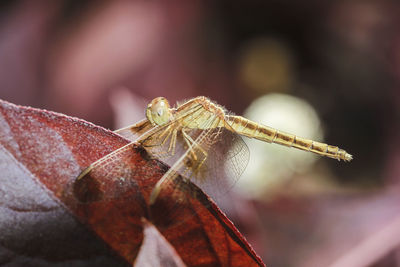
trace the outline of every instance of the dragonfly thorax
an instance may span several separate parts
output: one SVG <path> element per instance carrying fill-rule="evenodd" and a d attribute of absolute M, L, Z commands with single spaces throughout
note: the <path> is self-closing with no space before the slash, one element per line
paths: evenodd
<path fill-rule="evenodd" d="M 172 114 L 169 103 L 164 97 L 160 97 L 153 99 L 148 105 L 146 111 L 146 115 L 147 119 L 151 122 L 152 125 L 163 125 L 169 122 L 172 117 Z"/>

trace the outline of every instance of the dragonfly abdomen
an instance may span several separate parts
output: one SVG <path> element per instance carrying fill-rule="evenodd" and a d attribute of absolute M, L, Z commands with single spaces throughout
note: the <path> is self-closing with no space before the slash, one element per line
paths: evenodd
<path fill-rule="evenodd" d="M 228 124 L 228 129 L 230 128 L 239 134 L 251 138 L 255 138 L 267 142 L 273 142 L 277 138 L 277 134 L 279 131 L 271 127 L 270 127 L 256 123 L 245 118 L 240 116 L 233 116 L 229 115 L 225 117 Z"/>
<path fill-rule="evenodd" d="M 350 161 L 353 157 L 344 150 L 334 146 L 299 137 L 298 136 L 280 131 L 271 127 L 256 123 L 240 116 L 226 116 L 227 123 L 233 130 L 239 134 L 252 138 L 267 142 L 280 144 L 289 147 L 294 147 L 305 151 L 309 151 L 321 155 L 340 160 Z"/>
<path fill-rule="evenodd" d="M 328 144 L 315 141 L 308 139 L 306 139 L 295 136 L 295 138 L 291 146 L 302 150 L 309 151 L 313 152 L 320 155 L 340 160 L 349 161 L 350 161 L 353 157 L 344 150 L 336 146 L 328 145 Z"/>

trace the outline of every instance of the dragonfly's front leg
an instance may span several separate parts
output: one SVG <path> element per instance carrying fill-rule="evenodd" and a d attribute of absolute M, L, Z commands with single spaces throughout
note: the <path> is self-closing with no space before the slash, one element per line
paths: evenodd
<path fill-rule="evenodd" d="M 161 141 L 161 146 L 165 144 L 165 143 L 171 135 L 173 131 L 171 130 L 172 126 L 172 124 L 170 125 L 161 133 L 159 137 L 161 138 L 165 135 L 166 135 L 162 142 Z"/>
<path fill-rule="evenodd" d="M 183 138 L 188 146 L 189 151 L 190 149 L 191 156 L 192 156 L 194 161 L 197 161 L 197 157 L 195 153 L 194 152 L 193 147 L 195 144 L 195 143 L 191 137 L 186 133 L 185 129 L 183 129 L 181 130 L 183 137 Z"/>
<path fill-rule="evenodd" d="M 175 151 L 177 136 L 178 131 L 177 129 L 173 129 L 172 131 L 172 135 L 170 143 L 168 150 L 169 153 L 170 151 L 173 156 L 175 152 Z"/>

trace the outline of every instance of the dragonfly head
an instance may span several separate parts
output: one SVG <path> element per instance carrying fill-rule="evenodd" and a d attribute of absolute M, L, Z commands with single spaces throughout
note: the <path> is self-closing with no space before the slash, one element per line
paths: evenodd
<path fill-rule="evenodd" d="M 165 124 L 169 121 L 172 116 L 172 114 L 169 103 L 164 97 L 158 97 L 154 99 L 148 104 L 146 111 L 146 116 L 148 120 L 153 124 L 151 125 L 161 125 Z"/>

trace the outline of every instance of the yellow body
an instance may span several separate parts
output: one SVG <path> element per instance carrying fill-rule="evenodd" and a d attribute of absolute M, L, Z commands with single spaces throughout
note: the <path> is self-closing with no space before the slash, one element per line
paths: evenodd
<path fill-rule="evenodd" d="M 147 112 L 147 119 L 151 121 L 161 121 L 161 123 L 154 123 L 154 125 L 161 125 L 166 124 L 171 121 L 176 121 L 175 128 L 178 128 L 178 131 L 184 129 L 204 129 L 223 127 L 240 135 L 271 143 L 274 143 L 307 151 L 339 160 L 350 161 L 353 157 L 344 150 L 337 147 L 311 140 L 299 137 L 293 134 L 286 133 L 278 130 L 252 121 L 240 116 L 227 115 L 222 107 L 214 103 L 205 97 L 198 97 L 188 101 L 174 109 L 169 108 L 168 101 L 164 98 L 156 98 L 150 103 L 147 110 L 151 110 L 155 106 L 159 112 Z M 189 116 L 180 116 L 181 114 L 192 110 Z M 160 114 L 169 119 L 160 120 L 158 114 Z M 160 107 L 165 107 L 165 110 L 161 110 Z"/>

